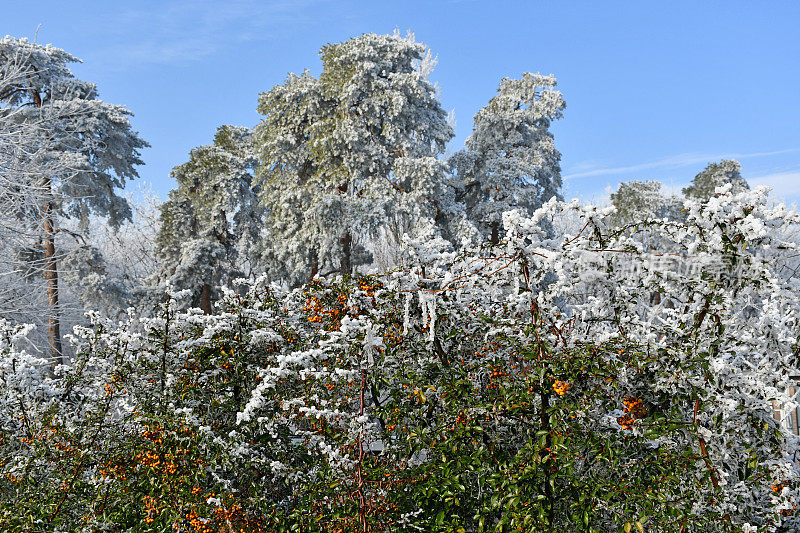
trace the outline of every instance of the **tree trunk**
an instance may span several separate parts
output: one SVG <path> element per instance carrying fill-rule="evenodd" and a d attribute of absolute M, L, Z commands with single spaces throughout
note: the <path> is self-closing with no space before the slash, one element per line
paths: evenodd
<path fill-rule="evenodd" d="M 48 199 L 43 206 L 43 222 L 45 270 L 46 287 L 50 310 L 48 318 L 48 329 L 49 357 L 51 361 L 51 368 L 53 371 L 58 363 L 67 364 L 63 357 L 62 343 L 60 332 L 60 318 L 57 263 L 55 255 L 55 230 L 51 203 Z M 45 186 L 49 191 L 51 183 L 49 177 L 45 181 Z"/>
<path fill-rule="evenodd" d="M 491 229 L 490 242 L 492 245 L 496 245 L 500 242 L 499 229 L 500 224 L 498 220 L 491 223 Z"/>
<path fill-rule="evenodd" d="M 65 364 L 60 331 L 60 317 L 57 262 L 55 248 L 55 225 L 53 215 L 53 204 L 49 198 L 44 202 L 42 212 L 43 220 L 45 271 L 46 289 L 50 310 L 48 318 L 48 332 L 49 358 L 51 362 L 51 372 L 59 363 Z M 43 187 L 47 195 L 52 192 L 52 182 L 50 177 L 43 177 Z M 43 103 L 39 93 L 33 90 L 34 105 L 40 109 Z"/>
<path fill-rule="evenodd" d="M 347 233 L 339 239 L 342 246 L 342 251 L 341 266 L 340 268 L 342 275 L 350 275 L 352 272 L 351 251 L 352 241 L 352 237 L 350 233 Z"/>
<path fill-rule="evenodd" d="M 208 315 L 212 314 L 211 290 L 211 286 L 208 284 L 203 284 L 202 286 L 200 298 L 200 307 L 204 314 Z"/>

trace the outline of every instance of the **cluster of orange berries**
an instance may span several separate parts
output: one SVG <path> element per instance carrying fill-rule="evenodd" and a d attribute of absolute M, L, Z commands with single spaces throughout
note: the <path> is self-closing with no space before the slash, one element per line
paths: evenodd
<path fill-rule="evenodd" d="M 303 307 L 303 311 L 309 313 L 308 321 L 314 323 L 322 323 L 322 313 L 323 311 L 322 306 L 317 304 L 307 303 L 307 305 Z M 313 297 L 312 298 L 318 302 L 318 298 Z"/>
<path fill-rule="evenodd" d="M 774 494 L 778 495 L 782 492 L 785 487 L 789 485 L 789 482 L 777 482 L 770 486 Z M 785 516 L 784 517 L 793 515 L 796 511 L 797 508 L 796 505 L 792 505 L 792 509 L 784 509 L 780 511 L 781 516 Z"/>
<path fill-rule="evenodd" d="M 239 504 L 234 504 L 229 507 L 219 507 L 213 512 L 219 519 L 223 520 L 228 523 L 237 518 L 237 514 L 241 513 L 242 508 Z"/>
<path fill-rule="evenodd" d="M 201 533 L 212 533 L 213 529 L 208 525 L 208 520 L 200 517 L 194 509 L 190 509 L 188 512 L 186 517 L 192 527 L 194 531 Z"/>
<path fill-rule="evenodd" d="M 500 366 L 492 366 L 492 371 L 490 375 L 490 378 L 494 378 L 506 376 L 507 374 L 504 368 Z"/>
<path fill-rule="evenodd" d="M 394 347 L 399 345 L 402 343 L 403 339 L 402 329 L 396 324 L 392 324 L 388 326 L 388 327 L 384 335 L 384 340 L 387 347 Z"/>
<path fill-rule="evenodd" d="M 372 297 L 376 288 L 381 288 L 380 284 L 374 281 L 372 285 L 366 280 L 358 280 L 358 285 L 359 289 L 365 292 L 367 296 Z"/>
<path fill-rule="evenodd" d="M 617 418 L 617 422 L 624 430 L 631 430 L 635 420 L 645 418 L 648 414 L 642 399 L 628 396 L 623 401 L 625 414 L 622 416 Z"/>
<path fill-rule="evenodd" d="M 124 466 L 115 464 L 109 462 L 99 469 L 100 476 L 103 478 L 116 478 L 122 480 L 126 480 L 127 478 L 124 471 Z"/>
<path fill-rule="evenodd" d="M 571 388 L 572 384 L 562 381 L 557 380 L 553 383 L 552 387 L 554 391 L 557 395 L 562 396 Z"/>
<path fill-rule="evenodd" d="M 148 495 L 143 498 L 145 506 L 146 515 L 145 520 L 146 523 L 151 523 L 155 521 L 155 517 L 159 514 L 161 510 L 157 499 Z"/>
<path fill-rule="evenodd" d="M 161 444 L 163 442 L 163 438 L 160 436 L 160 432 L 161 428 L 158 428 L 154 430 L 148 429 L 142 432 L 142 437 L 153 442 L 157 444 Z"/>
<path fill-rule="evenodd" d="M 302 310 L 309 314 L 308 321 L 314 323 L 322 323 L 325 318 L 329 318 L 332 321 L 331 328 L 336 329 L 340 327 L 339 321 L 346 311 L 347 295 L 341 294 L 336 299 L 335 307 L 330 309 L 326 309 L 319 297 L 312 295 L 307 296 L 306 304 Z"/>
<path fill-rule="evenodd" d="M 161 463 L 159 455 L 148 450 L 145 454 L 137 454 L 133 459 L 143 466 L 148 467 L 158 467 Z"/>

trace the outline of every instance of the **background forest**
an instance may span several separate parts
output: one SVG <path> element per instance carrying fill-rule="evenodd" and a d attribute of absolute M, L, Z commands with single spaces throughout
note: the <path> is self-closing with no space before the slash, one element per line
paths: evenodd
<path fill-rule="evenodd" d="M 125 196 L 137 179 L 145 142 L 131 127 L 129 109 L 100 100 L 97 87 L 69 71 L 76 58 L 62 50 L 9 36 L 0 42 L 0 529 L 12 531 L 736 531 L 795 531 L 798 485 L 796 397 L 800 308 L 796 278 L 799 216 L 760 187 L 751 190 L 736 160 L 710 161 L 678 195 L 666 193 L 657 181 L 625 181 L 602 206 L 563 201 L 560 155 L 551 128 L 567 108 L 554 76 L 530 73 L 498 81 L 497 94 L 474 116 L 472 133 L 461 150 L 445 152 L 455 128 L 430 78 L 437 58 L 412 36 L 366 34 L 321 48 L 321 73 L 293 75 L 257 97 L 260 120 L 253 128 L 224 124 L 170 173 L 176 184 L 164 203 L 152 195 Z"/>

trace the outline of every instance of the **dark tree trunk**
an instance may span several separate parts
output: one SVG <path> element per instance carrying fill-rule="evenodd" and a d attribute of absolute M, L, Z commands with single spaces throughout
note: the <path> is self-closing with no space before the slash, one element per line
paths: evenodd
<path fill-rule="evenodd" d="M 660 292 L 656 291 L 652 291 L 650 297 L 650 304 L 652 305 L 656 305 L 660 304 L 662 299 L 661 296 Z"/>
<path fill-rule="evenodd" d="M 55 255 L 55 230 L 52 212 L 52 204 L 47 200 L 43 206 L 43 222 L 45 269 L 46 288 L 50 310 L 48 318 L 48 330 L 49 356 L 53 371 L 58 363 L 64 363 L 61 337 L 60 332 L 60 317 L 57 262 Z M 49 177 L 45 182 L 45 186 L 49 190 L 51 183 Z"/>
<path fill-rule="evenodd" d="M 347 233 L 339 239 L 342 246 L 342 254 L 340 271 L 344 275 L 350 275 L 352 272 L 351 251 L 352 243 L 352 237 L 350 233 Z"/>
<path fill-rule="evenodd" d="M 493 245 L 498 245 L 500 238 L 499 232 L 500 234 L 500 225 L 499 221 L 494 221 L 491 225 L 490 243 Z"/>
<path fill-rule="evenodd" d="M 208 315 L 212 314 L 211 290 L 211 286 L 208 284 L 203 284 L 202 286 L 200 298 L 200 307 L 204 314 Z"/>
<path fill-rule="evenodd" d="M 55 246 L 55 225 L 53 215 L 53 204 L 49 198 L 44 202 L 42 210 L 44 241 L 45 275 L 47 296 L 50 309 L 48 320 L 48 333 L 49 355 L 52 372 L 59 363 L 66 364 L 63 355 L 62 343 L 60 331 L 60 317 L 57 264 Z M 43 180 L 43 187 L 47 195 L 52 192 L 52 179 L 46 176 Z M 32 91 L 35 107 L 41 107 L 43 103 L 38 92 Z"/>

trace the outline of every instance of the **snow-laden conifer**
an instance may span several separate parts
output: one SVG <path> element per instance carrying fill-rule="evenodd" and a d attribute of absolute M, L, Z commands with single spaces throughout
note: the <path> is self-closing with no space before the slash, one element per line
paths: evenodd
<path fill-rule="evenodd" d="M 675 196 L 664 196 L 661 192 L 662 184 L 654 180 L 644 182 L 634 180 L 620 183 L 616 192 L 611 194 L 610 199 L 616 210 L 613 218 L 622 223 L 635 223 L 658 218 L 665 218 L 676 220 L 680 217 L 680 211 L 683 206 L 681 200 Z"/>
<path fill-rule="evenodd" d="M 84 228 L 91 213 L 107 218 L 113 227 L 130 218 L 130 209 L 125 198 L 117 194 L 127 180 L 137 177 L 136 166 L 142 164 L 139 151 L 147 145 L 131 128 L 129 118 L 132 113 L 123 107 L 101 101 L 94 84 L 75 78 L 67 65 L 79 60 L 61 49 L 10 37 L 0 38 L 0 72 L 4 77 L 0 82 L 0 117 L 4 131 L 29 132 L 36 136 L 29 145 L 35 150 L 16 150 L 15 157 L 23 159 L 12 166 L 25 169 L 13 185 L 14 190 L 34 194 L 38 208 L 17 210 L 29 225 L 35 222 L 30 218 L 35 216 L 39 224 L 40 247 L 43 251 L 43 272 L 47 282 L 47 294 L 50 306 L 49 327 L 50 357 L 55 359 L 62 356 L 61 343 L 56 236 L 59 232 L 58 219 L 64 217 L 80 219 Z"/>
<path fill-rule="evenodd" d="M 219 287 L 242 275 L 240 264 L 249 262 L 251 249 L 260 229 L 260 212 L 252 187 L 252 177 L 256 163 L 252 151 L 251 133 L 246 128 L 223 126 L 218 129 L 213 145 L 202 146 L 191 150 L 189 161 L 174 168 L 171 177 L 177 181 L 177 188 L 170 192 L 168 201 L 161 206 L 161 225 L 157 239 L 158 270 L 152 278 L 156 284 L 178 290 L 191 290 L 191 303 L 211 314 L 213 301 L 218 298 Z"/>
<path fill-rule="evenodd" d="M 427 50 L 411 36 L 365 34 L 341 43 L 326 45 L 321 51 L 323 70 L 318 80 L 306 71 L 302 76 L 290 75 L 286 82 L 261 95 L 258 107 L 264 118 L 256 130 L 259 144 L 261 195 L 268 209 L 277 253 L 288 269 L 291 282 L 303 281 L 316 274 L 351 273 L 355 267 L 371 260 L 364 244 L 386 226 L 386 219 L 394 219 L 401 232 L 411 231 L 420 219 L 441 219 L 449 207 L 439 199 L 445 194 L 445 164 L 439 157 L 453 133 L 431 83 L 415 67 Z"/>
<path fill-rule="evenodd" d="M 690 198 L 695 198 L 703 200 L 707 200 L 713 196 L 717 188 L 731 183 L 733 193 L 749 189 L 748 183 L 741 175 L 741 167 L 740 163 L 734 160 L 723 160 L 718 163 L 711 163 L 701 172 L 696 175 L 690 185 L 682 190 L 683 194 Z"/>
<path fill-rule="evenodd" d="M 470 220 L 477 225 L 484 237 L 494 243 L 499 242 L 503 211 L 520 208 L 529 213 L 551 198 L 559 198 L 562 184 L 560 172 L 560 152 L 556 149 L 550 127 L 553 121 L 560 118 L 566 105 L 561 93 L 556 90 L 556 79 L 551 75 L 526 73 L 519 79 L 504 78 L 495 97 L 475 115 L 473 132 L 466 142 L 466 147 L 451 158 Z"/>

